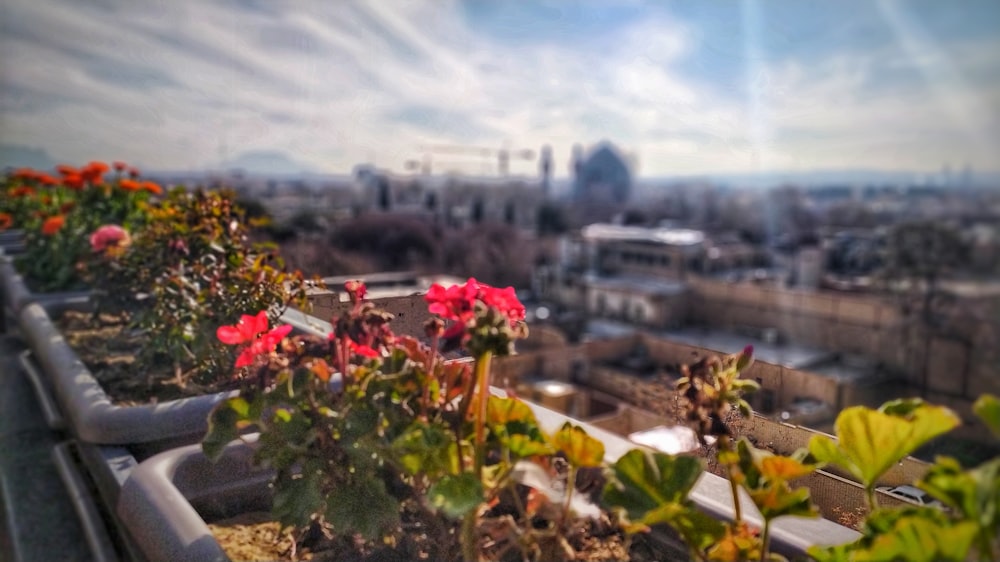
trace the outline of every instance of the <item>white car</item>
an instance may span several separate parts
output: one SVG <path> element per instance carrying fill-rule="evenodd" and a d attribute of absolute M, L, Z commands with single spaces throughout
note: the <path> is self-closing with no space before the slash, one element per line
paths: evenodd
<path fill-rule="evenodd" d="M 898 499 L 912 503 L 917 505 L 934 507 L 938 509 L 945 509 L 944 504 L 938 500 L 933 498 L 926 492 L 913 486 L 905 485 L 892 487 L 890 486 L 881 486 L 876 488 L 876 490 L 885 493 Z"/>

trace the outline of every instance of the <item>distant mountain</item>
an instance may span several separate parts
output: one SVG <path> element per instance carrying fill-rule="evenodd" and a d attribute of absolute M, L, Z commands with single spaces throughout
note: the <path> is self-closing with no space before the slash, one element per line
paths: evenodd
<path fill-rule="evenodd" d="M 248 174 L 259 175 L 297 175 L 315 173 L 316 170 L 305 164 L 299 162 L 283 152 L 275 150 L 257 150 L 243 152 L 235 158 L 224 163 L 223 167 L 227 170 L 241 170 Z"/>
<path fill-rule="evenodd" d="M 27 167 L 45 170 L 52 170 L 57 164 L 44 149 L 20 145 L 8 144 L 0 144 L 0 168 L 13 167 Z"/>

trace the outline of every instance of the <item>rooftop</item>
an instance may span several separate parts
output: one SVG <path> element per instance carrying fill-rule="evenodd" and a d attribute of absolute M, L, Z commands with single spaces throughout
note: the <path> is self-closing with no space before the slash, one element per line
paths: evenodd
<path fill-rule="evenodd" d="M 648 228 L 646 227 L 617 225 L 604 223 L 595 223 L 581 229 L 581 236 L 587 240 L 620 241 L 629 241 L 678 246 L 690 246 L 701 244 L 705 239 L 704 233 L 697 230 L 661 227 Z"/>

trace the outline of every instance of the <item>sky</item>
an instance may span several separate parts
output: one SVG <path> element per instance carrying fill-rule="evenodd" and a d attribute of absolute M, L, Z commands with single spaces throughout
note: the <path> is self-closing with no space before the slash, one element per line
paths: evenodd
<path fill-rule="evenodd" d="M 932 172 L 945 166 L 995 171 L 1000 164 L 1000 2 L 778 0 L 731 2 L 473 1 L 291 1 L 0 0 L 0 143 L 45 149 L 57 161 L 123 160 L 154 170 L 211 169 L 249 153 L 287 159 L 316 172 L 347 173 L 363 162 L 402 172 L 407 161 L 424 159 L 432 147 L 537 149 L 551 145 L 557 177 L 569 174 L 571 147 L 610 141 L 632 160 L 638 176 L 855 169 Z M 497 173 L 494 158 L 430 152 L 431 170 Z M 514 173 L 536 175 L 538 161 L 515 157 L 509 166 Z"/>

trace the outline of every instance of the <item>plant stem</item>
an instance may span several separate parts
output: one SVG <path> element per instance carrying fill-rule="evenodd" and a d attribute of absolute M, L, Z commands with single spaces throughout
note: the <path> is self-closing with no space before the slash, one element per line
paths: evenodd
<path fill-rule="evenodd" d="M 425 367 L 428 380 L 424 385 L 422 399 L 422 411 L 425 422 L 428 418 L 430 397 L 430 386 L 429 381 L 435 377 L 434 371 L 437 354 L 439 336 L 436 332 L 431 339 L 429 356 Z"/>
<path fill-rule="evenodd" d="M 566 488 L 566 497 L 563 510 L 561 523 L 564 525 L 569 515 L 572 497 L 574 491 L 576 486 L 575 479 L 576 481 L 577 470 L 575 466 L 570 465 L 567 477 Z"/>
<path fill-rule="evenodd" d="M 877 509 L 878 505 L 877 500 L 873 486 L 869 486 L 865 488 L 866 496 L 869 512 L 870 513 Z"/>
<path fill-rule="evenodd" d="M 733 462 L 727 462 L 726 465 L 729 482 L 733 499 L 734 511 L 734 520 L 737 525 L 741 523 L 742 519 L 742 514 L 740 498 L 738 493 L 739 487 L 733 478 Z M 728 458 L 732 452 L 731 445 L 729 437 L 724 435 L 719 438 L 719 446 L 720 450 L 728 454 L 724 455 Z"/>
<path fill-rule="evenodd" d="M 461 531 L 461 543 L 463 554 L 463 559 L 468 562 L 476 562 L 479 558 L 476 530 L 477 524 L 477 510 L 474 509 L 467 514 L 463 521 Z"/>
<path fill-rule="evenodd" d="M 489 382 L 490 366 L 492 355 L 492 351 L 485 351 L 476 359 L 475 366 L 476 381 L 475 390 L 478 394 L 479 401 L 475 421 L 475 466 L 477 475 L 481 480 L 483 466 L 485 462 L 485 425 L 489 395 Z"/>
<path fill-rule="evenodd" d="M 771 521 L 769 519 L 765 519 L 762 533 L 761 546 L 761 554 L 760 561 L 765 562 L 768 558 L 770 535 L 770 525 Z"/>

